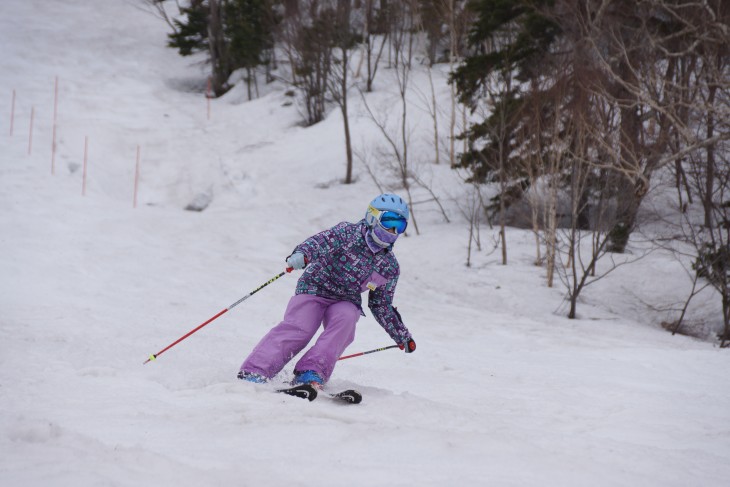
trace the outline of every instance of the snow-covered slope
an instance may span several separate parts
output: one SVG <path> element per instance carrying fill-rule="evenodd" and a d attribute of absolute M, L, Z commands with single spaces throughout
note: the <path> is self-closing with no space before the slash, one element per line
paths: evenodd
<path fill-rule="evenodd" d="M 203 68 L 165 48 L 165 25 L 135 1 L 4 0 L 0 14 L 0 289 L 0 486 L 20 486 L 383 485 L 608 486 L 724 486 L 730 474 L 730 355 L 704 342 L 668 334 L 641 317 L 642 310 L 614 298 L 609 309 L 595 291 L 581 307 L 581 320 L 565 320 L 560 288 L 546 289 L 542 268 L 532 266 L 532 235 L 510 230 L 510 266 L 499 266 L 497 255 L 479 251 L 470 269 L 465 267 L 467 231 L 455 207 L 448 207 L 453 223 L 443 223 L 436 207 L 418 206 L 422 235 L 402 238 L 395 249 L 403 268 L 396 302 L 419 346 L 414 355 L 392 350 L 340 362 L 331 383 L 332 388 L 357 387 L 366 397 L 360 406 L 342 406 L 329 401 L 309 403 L 235 380 L 238 366 L 259 338 L 279 320 L 297 277 L 289 274 L 144 367 L 143 360 L 283 270 L 283 258 L 304 238 L 341 220 L 358 220 L 377 189 L 362 166 L 357 166 L 358 183 L 344 187 L 344 153 L 339 115 L 305 130 L 282 85 L 250 103 L 238 88 L 213 104 L 207 120 Z M 628 265 L 601 289 L 638 289 L 636 284 L 670 296 L 679 283 L 671 281 L 673 261 L 656 256 L 633 272 Z M 387 336 L 370 316 L 361 320 L 350 353 L 391 345 Z M 377 133 L 355 102 L 353 134 L 361 153 L 376 143 Z M 457 177 L 444 165 L 426 168 L 440 191 L 457 192 Z M 56 175 L 50 173 L 55 76 L 59 77 Z M 138 208 L 132 206 L 137 145 L 142 152 Z M 370 97 L 375 107 L 391 101 L 385 70 L 380 90 Z M 198 196 L 213 200 L 203 213 L 181 210 Z M 81 196 L 85 136 L 89 140 L 86 196 Z M 13 136 L 9 136 L 12 90 L 16 91 Z M 28 154 L 31 109 L 34 114 L 32 153 Z"/>

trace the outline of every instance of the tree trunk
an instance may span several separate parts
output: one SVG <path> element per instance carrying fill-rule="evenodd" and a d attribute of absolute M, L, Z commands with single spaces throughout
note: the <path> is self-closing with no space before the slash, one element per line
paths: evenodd
<path fill-rule="evenodd" d="M 455 137 L 456 115 L 456 83 L 452 82 L 450 85 L 451 110 L 450 119 L 450 129 L 449 138 L 450 142 L 449 153 L 451 166 L 454 167 L 456 162 L 455 151 Z M 456 39 L 454 17 L 454 1 L 451 0 L 449 5 L 450 9 L 450 20 L 449 24 L 450 28 L 450 43 L 449 56 L 450 72 L 454 73 L 454 68 L 456 53 Z M 465 133 L 467 129 L 465 125 L 464 129 Z"/>
<path fill-rule="evenodd" d="M 552 288 L 554 284 L 554 277 L 556 264 L 557 242 L 557 205 L 558 191 L 557 174 L 553 171 L 551 165 L 551 170 L 549 176 L 549 197 L 546 206 L 546 223 L 545 227 L 546 251 L 547 287 Z"/>
<path fill-rule="evenodd" d="M 722 301 L 723 305 L 723 310 L 724 328 L 723 333 L 721 337 L 721 342 L 720 347 L 724 348 L 730 339 L 730 296 L 728 296 L 728 288 L 724 289 Z"/>
<path fill-rule="evenodd" d="M 641 201 L 640 197 L 637 196 L 635 186 L 631 180 L 626 176 L 621 174 L 618 186 L 617 199 L 617 213 L 614 225 L 609 234 L 610 243 L 608 249 L 610 252 L 619 253 L 625 252 L 629 239 L 631 233 L 635 228 L 638 211 Z"/>
<path fill-rule="evenodd" d="M 617 86 L 614 102 L 620 105 L 620 148 L 617 177 L 617 212 L 615 222 L 609 236 L 610 243 L 608 248 L 610 252 L 621 253 L 625 251 L 631 233 L 635 227 L 637 214 L 643 194 L 638 191 L 632 177 L 638 177 L 637 170 L 641 166 L 638 161 L 641 156 L 638 152 L 639 148 L 639 134 L 641 126 L 634 97 L 625 87 Z M 618 69 L 620 76 L 629 83 L 636 84 L 632 71 L 625 61 L 622 61 Z"/>
<path fill-rule="evenodd" d="M 572 226 L 570 233 L 569 246 L 570 244 L 570 255 L 569 259 L 573 259 L 572 266 L 571 264 L 572 279 L 570 279 L 569 291 L 570 303 L 570 308 L 568 316 L 569 319 L 575 319 L 577 315 L 577 301 L 580 291 L 578 280 L 578 272 L 574 259 L 576 247 L 579 243 L 577 241 L 575 223 L 574 219 L 571 224 Z"/>
<path fill-rule="evenodd" d="M 507 196 L 506 186 L 506 170 L 505 163 L 504 136 L 503 132 L 499 134 L 499 162 L 500 166 L 499 170 L 500 186 L 499 215 L 500 235 L 502 259 L 502 265 L 507 265 L 507 259 L 506 226 L 506 205 L 505 201 Z"/>
<path fill-rule="evenodd" d="M 211 68 L 212 72 L 211 81 L 213 91 L 216 97 L 225 93 L 227 80 L 230 73 L 228 71 L 228 63 L 225 50 L 225 42 L 221 18 L 219 0 L 209 0 L 210 19 L 208 25 L 208 34 Z"/>
<path fill-rule="evenodd" d="M 351 137 L 349 125 L 349 120 L 347 100 L 347 84 L 348 54 L 346 49 L 342 47 L 342 67 L 343 69 L 341 81 L 341 93 L 342 97 L 340 105 L 342 113 L 345 136 L 346 152 L 347 164 L 346 171 L 345 184 L 352 184 L 353 156 L 351 142 Z"/>
<path fill-rule="evenodd" d="M 433 140 L 434 138 L 435 165 L 440 163 L 439 133 L 438 124 L 438 113 L 437 100 L 434 86 L 432 76 L 432 66 L 429 66 L 428 72 L 428 76 L 431 92 L 431 100 L 433 107 L 433 112 L 432 117 L 434 133 Z"/>
<path fill-rule="evenodd" d="M 713 205 L 713 192 L 715 181 L 715 145 L 711 144 L 707 146 L 707 157 L 705 187 L 705 193 L 702 202 L 704 209 L 704 226 L 709 229 L 713 228 L 713 221 L 712 217 Z M 711 139 L 714 134 L 714 128 L 715 124 L 713 111 L 708 109 L 707 120 L 707 139 Z M 717 84 L 709 84 L 708 106 L 713 108 L 717 88 Z"/>

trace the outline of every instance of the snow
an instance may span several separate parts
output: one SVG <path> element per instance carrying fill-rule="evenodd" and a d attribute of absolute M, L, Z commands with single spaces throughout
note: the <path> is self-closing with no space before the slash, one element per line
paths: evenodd
<path fill-rule="evenodd" d="M 323 399 L 310 403 L 236 380 L 238 366 L 260 337 L 280 319 L 297 277 L 286 275 L 149 364 L 145 359 L 282 271 L 284 258 L 302 239 L 341 220 L 359 220 L 369 199 L 380 192 L 359 162 L 356 183 L 346 186 L 341 120 L 336 110 L 319 125 L 304 129 L 281 84 L 251 103 L 240 86 L 212 104 L 210 121 L 206 115 L 204 67 L 164 47 L 166 27 L 137 1 L 4 0 L 0 20 L 4 40 L 0 60 L 0 276 L 0 453 L 0 486 L 23 486 L 376 485 L 619 486 L 725 486 L 730 475 L 730 354 L 708 342 L 666 333 L 657 324 L 661 314 L 640 303 L 646 297 L 680 303 L 689 284 L 677 260 L 658 252 L 587 289 L 576 320 L 567 320 L 562 288 L 546 288 L 543 268 L 532 266 L 534 237 L 524 230 L 508 230 L 510 262 L 506 267 L 490 248 L 493 231 L 483 230 L 484 249 L 474 254 L 472 268 L 465 267 L 468 230 L 453 201 L 446 205 L 453 222 L 446 224 L 433 203 L 416 206 L 421 234 L 402 238 L 395 248 L 403 269 L 396 302 L 419 347 L 413 355 L 389 350 L 340 362 L 330 383 L 333 390 L 355 387 L 365 395 L 361 406 L 344 406 Z M 353 103 L 353 137 L 360 154 L 376 151 L 379 135 L 358 100 Z M 392 344 L 370 315 L 359 322 L 357 338 L 346 354 Z M 422 165 L 438 193 L 458 195 L 458 176 L 446 166 Z M 374 107 L 398 106 L 384 69 L 370 98 Z M 413 135 L 414 153 L 427 153 L 429 118 L 417 109 L 409 111 L 422 136 Z M 50 174 L 54 77 L 60 78 L 55 175 Z M 142 154 L 138 208 L 132 207 L 136 146 Z M 89 137 L 87 193 L 81 196 L 84 137 Z M 202 212 L 183 211 L 184 206 L 201 199 L 211 204 Z M 35 110 L 32 155 L 27 155 L 31 107 Z M 9 125 L 13 89 L 17 95 L 12 137 Z M 413 80 L 428 94 L 428 80 L 421 72 Z M 442 74 L 438 79 L 440 93 L 448 93 Z"/>

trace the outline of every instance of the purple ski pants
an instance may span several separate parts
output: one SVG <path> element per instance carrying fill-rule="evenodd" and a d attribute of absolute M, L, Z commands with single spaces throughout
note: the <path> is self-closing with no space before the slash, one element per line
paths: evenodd
<path fill-rule="evenodd" d="M 256 346 L 241 366 L 241 371 L 258 374 L 270 379 L 280 372 L 284 366 L 306 346 L 314 336 L 319 328 L 320 324 L 324 324 L 324 330 L 313 345 L 295 365 L 295 371 L 313 371 L 319 374 L 325 381 L 329 380 L 338 359 L 354 339 L 356 324 L 361 314 L 359 308 L 350 302 L 334 300 L 306 294 L 297 294 L 290 299 L 282 322 L 270 330 Z"/>

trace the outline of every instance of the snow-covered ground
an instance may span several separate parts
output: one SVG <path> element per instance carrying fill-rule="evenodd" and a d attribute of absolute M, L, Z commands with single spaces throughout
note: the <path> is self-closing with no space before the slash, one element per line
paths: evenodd
<path fill-rule="evenodd" d="M 203 68 L 164 46 L 166 26 L 134 0 L 3 0 L 0 17 L 0 304 L 0 486 L 312 486 L 434 486 L 457 485 L 530 486 L 726 486 L 730 477 L 730 353 L 709 343 L 664 332 L 641 296 L 664 297 L 665 304 L 680 301 L 688 285 L 677 262 L 658 253 L 618 271 L 587 292 L 577 320 L 566 320 L 562 289 L 545 287 L 544 269 L 533 266 L 533 236 L 525 231 L 509 230 L 510 266 L 500 266 L 498 253 L 477 252 L 471 268 L 465 268 L 467 229 L 454 205 L 446 203 L 453 223 L 444 223 L 436 206 L 417 206 L 421 235 L 402 238 L 395 248 L 403 269 L 396 302 L 419 347 L 414 355 L 392 350 L 340 362 L 331 383 L 332 388 L 358 387 L 366 397 L 360 406 L 345 406 L 323 399 L 310 403 L 235 380 L 239 364 L 260 337 L 280 319 L 297 277 L 288 274 L 146 366 L 142 361 L 283 270 L 283 259 L 303 238 L 340 221 L 361 219 L 368 201 L 379 191 L 360 164 L 355 185 L 339 185 L 345 171 L 341 121 L 336 111 L 316 127 L 302 128 L 296 106 L 288 104 L 283 85 L 250 103 L 240 87 L 213 103 L 207 120 Z M 392 344 L 370 315 L 360 321 L 351 354 Z M 352 133 L 361 155 L 374 148 L 379 135 L 355 102 Z M 444 164 L 422 169 L 440 194 L 458 194 L 458 177 Z M 50 173 L 55 76 L 59 76 L 56 175 Z M 385 71 L 369 101 L 382 110 L 394 102 Z M 132 207 L 137 145 L 142 150 L 138 208 Z M 82 196 L 84 137 L 88 137 L 87 195 Z M 203 213 L 182 210 L 195 199 L 212 199 Z M 412 109 L 413 123 L 431 124 L 424 114 Z M 13 89 L 16 93 L 13 136 L 9 130 Z M 34 114 L 32 153 L 28 154 L 31 109 Z M 413 78 L 428 90 L 425 76 Z M 440 93 L 449 91 L 439 77 Z M 426 147 L 426 136 L 413 142 Z"/>

